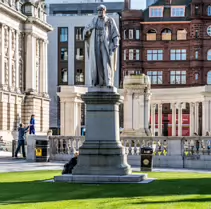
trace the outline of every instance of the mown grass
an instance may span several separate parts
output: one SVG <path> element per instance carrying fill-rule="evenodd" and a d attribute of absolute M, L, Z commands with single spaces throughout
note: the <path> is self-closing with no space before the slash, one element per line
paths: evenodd
<path fill-rule="evenodd" d="M 80 184 L 58 183 L 44 183 L 43 180 L 51 179 L 56 175 L 60 175 L 60 171 L 38 171 L 34 172 L 4 173 L 0 174 L 0 209 L 140 209 L 211 209 L 211 174 L 185 173 L 149 173 L 149 177 L 157 178 L 157 180 L 149 184 Z"/>

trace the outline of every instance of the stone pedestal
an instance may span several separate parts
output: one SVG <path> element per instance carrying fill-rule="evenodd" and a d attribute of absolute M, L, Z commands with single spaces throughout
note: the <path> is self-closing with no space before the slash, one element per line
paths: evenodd
<path fill-rule="evenodd" d="M 148 76 L 147 76 L 143 74 L 141 75 L 135 75 L 125 76 L 124 83 L 124 130 L 121 135 L 124 136 L 138 136 L 142 137 L 147 136 L 151 136 L 151 133 L 149 129 L 150 109 L 150 95 L 151 97 L 150 88 L 150 82 Z"/>
<path fill-rule="evenodd" d="M 127 157 L 125 154 L 124 148 L 120 142 L 119 129 L 119 104 L 123 101 L 123 97 L 118 94 L 116 88 L 105 88 L 89 88 L 88 91 L 82 98 L 86 105 L 86 134 L 85 141 L 79 150 L 80 153 L 78 158 L 78 162 L 71 175 L 54 176 L 54 180 L 57 182 L 88 183 L 138 183 L 142 181 L 147 177 L 145 174 L 141 175 L 131 175 L 131 169 L 127 162 Z"/>
<path fill-rule="evenodd" d="M 86 94 L 81 96 L 86 104 L 86 137 L 85 141 L 79 151 L 80 153 L 77 166 L 73 169 L 73 175 L 116 175 L 120 176 L 130 174 L 131 172 L 130 166 L 127 163 L 126 155 L 125 155 L 123 146 L 121 145 L 119 133 L 119 104 L 124 100 L 117 92 L 116 88 L 90 88 Z"/>

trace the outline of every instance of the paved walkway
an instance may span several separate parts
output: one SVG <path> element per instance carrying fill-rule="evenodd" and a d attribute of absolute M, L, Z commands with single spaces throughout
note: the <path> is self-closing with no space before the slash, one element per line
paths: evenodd
<path fill-rule="evenodd" d="M 65 163 L 66 162 L 27 162 L 27 161 L 20 158 L 21 159 L 14 159 L 11 157 L 11 153 L 3 153 L 1 150 L 0 152 L 0 173 L 11 172 L 20 172 L 29 171 L 48 170 L 62 170 Z M 154 167 L 153 172 L 181 172 L 200 173 L 210 173 L 211 175 L 211 170 L 208 171 L 204 170 L 181 169 L 167 169 L 159 168 L 155 168 Z M 140 172 L 140 168 L 138 167 L 133 167 L 132 170 L 138 172 Z"/>

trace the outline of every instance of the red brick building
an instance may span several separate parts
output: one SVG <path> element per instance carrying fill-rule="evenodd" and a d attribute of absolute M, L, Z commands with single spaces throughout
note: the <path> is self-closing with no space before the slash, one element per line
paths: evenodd
<path fill-rule="evenodd" d="M 122 41 L 121 59 L 122 59 L 122 79 L 126 75 L 144 73 L 149 75 L 151 80 L 152 88 L 177 87 L 211 84 L 211 0 L 159 0 L 144 11 L 138 10 L 130 10 L 130 0 L 125 0 L 125 9 L 122 14 L 122 27 L 121 31 Z"/>

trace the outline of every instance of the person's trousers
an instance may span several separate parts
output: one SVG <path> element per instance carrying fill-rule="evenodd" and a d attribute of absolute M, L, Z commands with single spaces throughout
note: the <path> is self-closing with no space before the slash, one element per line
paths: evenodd
<path fill-rule="evenodd" d="M 30 129 L 29 132 L 29 134 L 35 134 L 35 129 Z"/>
<path fill-rule="evenodd" d="M 26 157 L 25 150 L 25 141 L 23 140 L 18 140 L 18 146 L 15 152 L 15 157 L 17 157 L 17 155 L 21 148 L 22 148 L 22 153 L 23 157 Z"/>

